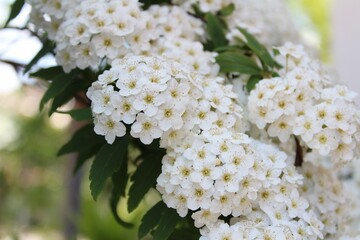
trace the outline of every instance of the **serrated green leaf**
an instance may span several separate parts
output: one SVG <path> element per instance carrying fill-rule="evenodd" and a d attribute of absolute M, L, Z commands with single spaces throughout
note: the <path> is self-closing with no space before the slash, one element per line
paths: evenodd
<path fill-rule="evenodd" d="M 97 154 L 94 160 L 90 170 L 90 177 L 89 175 L 90 183 L 90 188 L 92 197 L 93 197 L 95 201 L 102 190 L 106 181 L 108 177 L 112 176 L 112 174 L 119 170 L 125 158 L 127 152 L 129 141 L 128 136 L 127 135 L 116 139 L 112 145 L 107 144 L 103 145 L 103 146 Z"/>
<path fill-rule="evenodd" d="M 226 52 L 219 54 L 216 58 L 217 63 L 220 65 L 220 71 L 223 72 L 227 73 L 232 72 L 236 72 L 246 74 L 258 74 L 262 71 L 252 59 L 237 52 Z"/>
<path fill-rule="evenodd" d="M 91 149 L 96 145 L 101 144 L 101 145 L 105 143 L 104 137 L 96 134 L 94 131 L 94 126 L 93 124 L 89 124 L 81 128 L 76 132 L 75 132 L 70 140 L 66 144 L 61 147 L 56 156 L 60 156 L 66 154 L 75 152 L 79 152 L 79 153 L 87 151 Z"/>
<path fill-rule="evenodd" d="M 247 41 L 245 44 L 256 54 L 265 65 L 270 67 L 271 68 L 278 67 L 279 65 L 272 57 L 269 53 L 265 46 L 258 42 L 256 38 L 243 28 L 238 27 L 239 31 L 243 34 Z"/>
<path fill-rule="evenodd" d="M 153 240 L 167 240 L 169 237 L 174 231 L 178 222 L 182 219 L 181 218 L 178 214 L 175 209 L 167 208 L 163 211 L 163 212 L 157 228 L 154 233 L 154 237 Z"/>
<path fill-rule="evenodd" d="M 64 114 L 69 114 L 74 120 L 79 121 L 91 120 L 93 118 L 92 116 L 92 112 L 90 107 L 87 108 L 75 109 L 68 111 L 56 111 L 57 113 Z"/>
<path fill-rule="evenodd" d="M 246 85 L 246 88 L 249 93 L 254 89 L 256 85 L 262 78 L 261 76 L 252 76 L 248 81 Z"/>
<path fill-rule="evenodd" d="M 125 191 L 128 179 L 128 175 L 127 171 L 128 167 L 127 160 L 127 154 L 126 154 L 120 169 L 112 175 L 112 179 L 113 187 L 112 192 L 109 203 L 111 211 L 115 219 L 120 225 L 124 227 L 129 228 L 133 227 L 133 224 L 124 221 L 118 214 L 117 207 L 121 197 L 125 195 Z"/>
<path fill-rule="evenodd" d="M 69 74 L 61 74 L 56 76 L 51 83 L 49 87 L 43 96 L 40 102 L 39 109 L 40 107 L 40 111 L 43 109 L 45 104 L 52 98 L 53 98 L 59 94 L 65 89 L 66 89 L 68 85 L 72 82 L 75 76 L 74 72 Z"/>
<path fill-rule="evenodd" d="M 100 149 L 103 145 L 105 141 L 104 142 L 96 144 L 91 144 L 92 147 L 88 149 L 85 149 L 79 152 L 77 157 L 75 166 L 73 172 L 74 174 L 81 168 L 84 163 L 92 157 L 95 156 Z"/>
<path fill-rule="evenodd" d="M 139 204 L 145 195 L 150 189 L 150 188 L 155 186 L 157 177 L 161 174 L 161 160 L 165 153 L 161 152 L 149 151 L 145 152 L 142 158 L 143 160 L 141 164 L 137 168 L 134 174 L 132 175 L 131 180 L 133 183 L 129 190 L 128 207 L 128 211 L 131 212 L 136 209 Z"/>
<path fill-rule="evenodd" d="M 228 44 L 228 42 L 225 36 L 224 26 L 222 24 L 218 17 L 211 13 L 207 13 L 205 16 L 206 24 L 206 30 L 209 36 L 214 48 L 216 48 L 224 46 Z"/>
<path fill-rule="evenodd" d="M 40 69 L 38 71 L 31 73 L 30 72 L 30 77 L 39 78 L 39 79 L 48 80 L 52 80 L 57 76 L 61 74 L 64 74 L 63 68 L 60 66 L 54 66 L 52 67 Z"/>
<path fill-rule="evenodd" d="M 219 13 L 220 13 L 221 16 L 228 16 L 232 14 L 235 9 L 235 5 L 232 3 L 222 8 Z"/>
<path fill-rule="evenodd" d="M 138 234 L 139 239 L 143 238 L 145 236 L 159 224 L 160 219 L 163 212 L 167 207 L 163 201 L 159 201 L 158 203 L 154 205 L 151 209 L 146 212 L 141 221 L 141 223 L 139 227 Z"/>
<path fill-rule="evenodd" d="M 24 71 L 24 73 L 27 73 L 39 60 L 47 54 L 53 51 L 55 47 L 54 43 L 48 40 L 49 41 L 47 41 L 43 43 L 43 47 L 40 50 L 30 62 L 25 68 Z"/>
<path fill-rule="evenodd" d="M 16 17 L 17 17 L 19 13 L 20 13 L 25 3 L 25 0 L 17 0 L 12 4 L 10 14 L 4 26 L 5 27 L 7 27 L 10 21 Z"/>

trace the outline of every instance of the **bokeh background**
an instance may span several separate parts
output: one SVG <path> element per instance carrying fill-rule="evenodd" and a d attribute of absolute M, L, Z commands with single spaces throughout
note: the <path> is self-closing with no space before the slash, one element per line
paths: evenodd
<path fill-rule="evenodd" d="M 70 227 L 76 225 L 79 235 L 78 239 L 118 239 L 122 235 L 127 240 L 136 239 L 136 229 L 124 229 L 116 223 L 110 212 L 105 191 L 97 202 L 93 201 L 89 192 L 88 169 L 78 173 L 75 179 L 71 169 L 73 162 L 72 156 L 56 157 L 57 150 L 71 135 L 71 119 L 65 115 L 55 114 L 49 119 L 45 112 L 39 112 L 38 105 L 45 88 L 43 84 L 16 73 L 17 67 L 6 62 L 14 62 L 22 64 L 28 63 L 41 47 L 40 43 L 26 31 L 11 29 L 0 29 L 0 239 L 12 240 L 63 239 L 64 233 L 73 231 Z M 340 81 L 350 86 L 353 90 L 360 92 L 360 77 L 358 73 L 360 66 L 360 0 L 287 0 L 302 36 L 311 48 L 316 49 L 319 57 L 325 62 Z M 125 211 L 125 205 L 120 203 L 119 210 L 126 220 L 133 222 L 137 225 L 143 211 L 150 206 L 151 199 L 144 199 L 140 208 L 130 215 Z M 0 28 L 4 23 L 8 16 L 12 0 L 0 0 Z M 13 27 L 20 27 L 26 22 L 29 9 L 25 9 L 21 15 L 11 23 Z M 48 58 L 39 64 L 43 66 L 54 64 L 54 59 Z M 79 190 L 75 182 L 80 178 Z M 76 219 L 74 224 L 70 219 Z M 64 107 L 70 108 L 71 104 Z"/>

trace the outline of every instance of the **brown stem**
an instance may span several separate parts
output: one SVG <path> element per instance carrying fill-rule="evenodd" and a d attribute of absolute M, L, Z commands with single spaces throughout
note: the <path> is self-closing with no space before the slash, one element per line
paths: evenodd
<path fill-rule="evenodd" d="M 295 165 L 297 167 L 301 167 L 303 162 L 303 150 L 301 146 L 300 145 L 299 141 L 297 137 L 295 137 L 296 148 Z"/>

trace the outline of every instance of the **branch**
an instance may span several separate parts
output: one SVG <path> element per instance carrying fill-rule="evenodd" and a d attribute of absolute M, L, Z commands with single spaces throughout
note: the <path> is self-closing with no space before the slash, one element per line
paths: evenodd
<path fill-rule="evenodd" d="M 295 136 L 296 149 L 295 164 L 296 167 L 301 167 L 303 162 L 303 150 L 301 146 L 300 145 L 298 138 Z"/>
<path fill-rule="evenodd" d="M 19 73 L 21 69 L 23 69 L 25 66 L 25 64 L 20 63 L 8 60 L 6 60 L 0 59 L 0 62 L 2 62 L 10 65 L 13 66 L 16 71 L 17 72 Z"/>

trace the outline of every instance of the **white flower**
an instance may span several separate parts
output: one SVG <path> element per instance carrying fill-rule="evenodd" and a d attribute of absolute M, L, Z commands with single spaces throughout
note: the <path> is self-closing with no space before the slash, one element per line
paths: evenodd
<path fill-rule="evenodd" d="M 308 201 L 307 201 L 303 198 L 299 196 L 299 192 L 295 189 L 293 189 L 289 197 L 290 197 L 286 202 L 288 208 L 289 216 L 292 218 L 298 217 L 302 217 L 302 216 L 308 207 L 309 205 Z"/>
<path fill-rule="evenodd" d="M 165 96 L 156 91 L 145 88 L 144 88 L 142 92 L 139 94 L 135 100 L 133 105 L 136 110 L 140 111 L 144 111 L 145 115 L 152 117 L 158 112 L 158 107 L 165 102 Z"/>
<path fill-rule="evenodd" d="M 330 151 L 335 149 L 338 147 L 337 140 L 336 132 L 333 131 L 326 128 L 325 128 L 315 135 L 313 139 L 309 143 L 309 147 L 314 148 L 312 149 L 317 149 L 321 155 L 326 156 Z"/>
<path fill-rule="evenodd" d="M 114 142 L 116 137 L 121 137 L 125 135 L 126 133 L 126 129 L 123 123 L 113 120 L 110 116 L 104 115 L 100 115 L 99 117 L 95 118 L 95 125 L 94 129 L 95 133 L 96 133 L 100 135 L 104 135 L 106 140 L 110 145 Z"/>
<path fill-rule="evenodd" d="M 155 117 L 159 122 L 159 126 L 161 130 L 166 131 L 170 129 L 170 128 L 173 129 L 177 130 L 181 128 L 182 128 L 183 124 L 182 115 L 185 111 L 185 106 L 177 105 L 172 104 L 174 103 L 165 103 L 159 107 L 157 114 Z"/>
<path fill-rule="evenodd" d="M 134 70 L 135 71 L 133 71 L 129 73 L 125 71 L 119 71 L 119 79 L 116 83 L 116 85 L 119 89 L 119 94 L 125 97 L 132 95 L 136 95 L 140 93 L 144 86 L 146 82 L 146 79 L 142 73 L 142 72 Z"/>
<path fill-rule="evenodd" d="M 295 45 L 289 42 L 287 42 L 281 47 L 276 48 L 278 49 L 281 55 L 286 56 L 290 56 L 296 59 L 298 59 L 302 58 L 305 54 L 304 47 L 301 45 Z"/>
<path fill-rule="evenodd" d="M 205 225 L 210 225 L 215 223 L 220 215 L 219 213 L 215 213 L 207 209 L 203 209 L 193 213 L 191 216 L 195 221 L 195 227 L 200 228 Z"/>
<path fill-rule="evenodd" d="M 96 35 L 92 38 L 91 42 L 95 50 L 97 56 L 101 57 L 115 58 L 118 54 L 118 48 L 123 45 L 123 40 L 121 37 L 115 36 L 109 33 Z"/>
<path fill-rule="evenodd" d="M 111 99 L 113 95 L 117 95 L 117 94 L 114 90 L 113 86 L 106 86 L 106 87 L 100 90 L 94 91 L 91 97 L 92 103 L 92 108 L 93 112 L 97 114 L 104 113 L 107 115 L 109 115 L 113 112 L 114 108 L 111 102 Z"/>
<path fill-rule="evenodd" d="M 315 116 L 306 114 L 308 115 L 302 116 L 300 116 L 295 119 L 295 121 L 293 129 L 293 133 L 296 135 L 300 135 L 303 140 L 307 142 L 308 142 L 313 139 L 314 134 L 318 133 L 322 128 L 322 124 Z"/>
<path fill-rule="evenodd" d="M 290 136 L 292 133 L 292 128 L 293 120 L 292 118 L 287 116 L 282 116 L 284 117 L 281 117 L 273 123 L 269 125 L 268 131 L 269 136 L 274 137 L 278 137 L 281 142 L 286 142 L 289 140 Z"/>
<path fill-rule="evenodd" d="M 117 70 L 113 69 L 109 70 L 107 70 L 102 73 L 98 78 L 98 82 L 99 82 L 104 85 L 107 85 L 112 83 L 116 80 L 117 80 L 119 76 L 119 72 Z"/>
<path fill-rule="evenodd" d="M 158 123 L 154 118 L 151 118 L 142 113 L 141 113 L 137 115 L 135 123 L 132 125 L 130 133 L 133 137 L 140 138 L 141 142 L 145 144 L 150 144 L 153 140 L 154 139 L 161 137 L 163 131 L 159 128 Z"/>
<path fill-rule="evenodd" d="M 214 191 L 214 187 L 207 189 L 203 189 L 200 185 L 196 184 L 194 184 L 190 190 L 189 188 L 188 208 L 191 210 L 197 210 L 198 208 L 202 208 L 207 209 L 210 207 L 211 203 L 211 197 Z"/>

